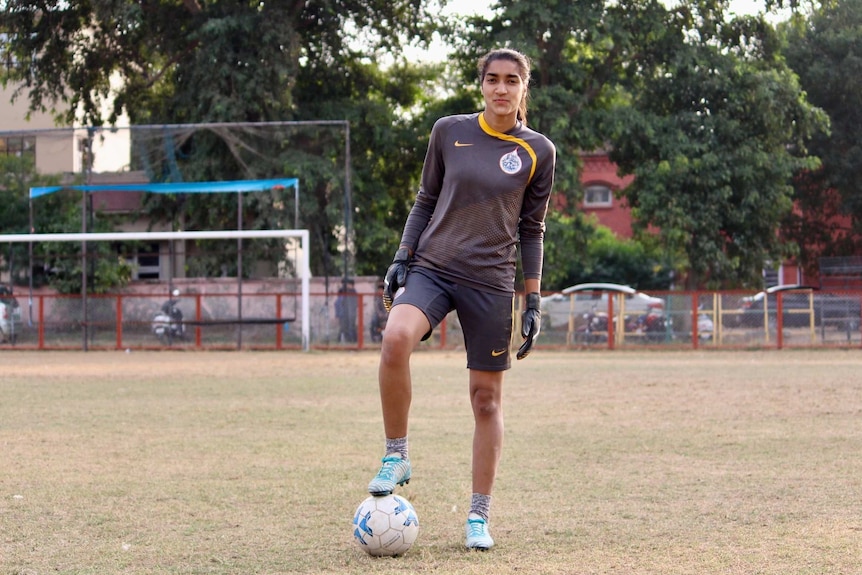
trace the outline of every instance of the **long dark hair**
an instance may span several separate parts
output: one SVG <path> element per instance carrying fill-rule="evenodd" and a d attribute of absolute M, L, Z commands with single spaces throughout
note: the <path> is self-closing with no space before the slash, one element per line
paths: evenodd
<path fill-rule="evenodd" d="M 478 62 L 479 79 L 481 84 L 484 80 L 484 77 L 491 62 L 498 60 L 508 60 L 513 62 L 518 66 L 519 74 L 525 87 L 524 93 L 518 107 L 517 117 L 526 127 L 527 123 L 527 102 L 529 91 L 529 81 L 531 73 L 531 62 L 527 56 L 517 51 L 505 48 L 493 50 L 484 55 Z"/>

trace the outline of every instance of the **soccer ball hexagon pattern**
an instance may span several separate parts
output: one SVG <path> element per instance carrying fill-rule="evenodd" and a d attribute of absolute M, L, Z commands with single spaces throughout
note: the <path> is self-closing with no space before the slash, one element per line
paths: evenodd
<path fill-rule="evenodd" d="M 363 551 L 373 556 L 395 556 L 403 554 L 414 544 L 419 532 L 419 522 L 415 509 L 406 498 L 391 494 L 384 496 L 370 496 L 357 507 L 353 520 L 353 529 L 354 541 Z"/>

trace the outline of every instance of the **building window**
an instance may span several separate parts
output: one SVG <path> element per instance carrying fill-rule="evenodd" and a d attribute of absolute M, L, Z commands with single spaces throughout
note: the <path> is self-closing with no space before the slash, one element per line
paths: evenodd
<path fill-rule="evenodd" d="M 132 279 L 138 280 L 155 279 L 160 279 L 160 247 L 158 243 L 150 243 L 152 244 L 140 246 L 133 255 L 128 260 L 134 269 Z"/>
<path fill-rule="evenodd" d="M 613 195 L 612 191 L 609 187 L 602 185 L 591 185 L 586 187 L 585 191 L 584 202 L 584 207 L 608 207 L 612 206 L 613 200 Z"/>
<path fill-rule="evenodd" d="M 19 136 L 17 137 L 4 137 L 0 138 L 0 155 L 6 156 L 29 157 L 35 159 L 36 140 L 35 136 Z"/>

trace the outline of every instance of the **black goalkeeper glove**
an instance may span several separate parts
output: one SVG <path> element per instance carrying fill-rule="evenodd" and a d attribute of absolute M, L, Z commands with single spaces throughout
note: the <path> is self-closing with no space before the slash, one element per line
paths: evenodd
<path fill-rule="evenodd" d="M 519 361 L 524 358 L 531 352 L 534 341 L 539 336 L 541 325 L 541 298 L 539 293 L 530 293 L 526 295 L 525 308 L 522 313 L 521 330 L 521 334 L 525 341 L 520 347 L 516 356 Z"/>
<path fill-rule="evenodd" d="M 391 309 L 394 297 L 399 288 L 405 285 L 410 257 L 408 248 L 400 248 L 396 253 L 393 262 L 388 268 L 384 278 L 383 289 L 383 302 L 387 312 Z"/>

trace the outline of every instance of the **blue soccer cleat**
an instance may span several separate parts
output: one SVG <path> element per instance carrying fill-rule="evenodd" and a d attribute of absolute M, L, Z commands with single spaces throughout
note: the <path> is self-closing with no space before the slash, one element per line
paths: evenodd
<path fill-rule="evenodd" d="M 371 495 L 378 496 L 388 495 L 392 493 L 397 485 L 403 485 L 410 482 L 411 474 L 411 465 L 409 459 L 403 459 L 399 454 L 395 453 L 393 454 L 387 454 L 382 460 L 382 465 L 377 474 L 368 485 L 368 491 Z"/>
<path fill-rule="evenodd" d="M 494 541 L 489 533 L 487 522 L 483 519 L 475 514 L 471 514 L 468 518 L 465 526 L 466 538 L 466 547 L 470 549 L 487 550 L 493 547 Z"/>

